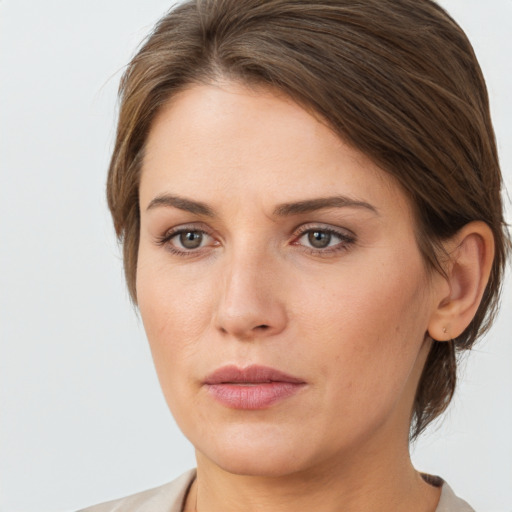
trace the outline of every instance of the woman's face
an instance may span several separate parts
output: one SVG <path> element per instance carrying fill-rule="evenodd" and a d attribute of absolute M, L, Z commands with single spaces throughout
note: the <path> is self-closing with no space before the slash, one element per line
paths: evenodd
<path fill-rule="evenodd" d="M 277 476 L 343 461 L 362 454 L 390 453 L 407 446 L 408 425 L 414 392 L 429 348 L 424 336 L 435 306 L 435 278 L 429 280 L 415 240 L 413 219 L 407 199 L 395 182 L 364 155 L 342 142 L 331 130 L 292 101 L 269 90 L 249 89 L 235 83 L 193 86 L 174 97 L 157 116 L 149 135 L 140 184 L 141 231 L 137 273 L 137 298 L 164 395 L 181 429 L 194 445 L 200 458 L 234 473 Z"/>

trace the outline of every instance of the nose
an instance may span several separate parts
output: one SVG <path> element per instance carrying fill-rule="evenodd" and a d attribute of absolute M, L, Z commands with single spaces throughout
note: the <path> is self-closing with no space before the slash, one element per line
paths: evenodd
<path fill-rule="evenodd" d="M 253 340 L 277 335 L 285 329 L 287 322 L 287 317 L 283 291 L 278 269 L 271 259 L 261 254 L 246 254 L 233 257 L 224 263 L 224 268 L 219 278 L 219 296 L 216 314 L 214 319 L 217 329 L 225 336 L 229 335 L 240 340 Z"/>

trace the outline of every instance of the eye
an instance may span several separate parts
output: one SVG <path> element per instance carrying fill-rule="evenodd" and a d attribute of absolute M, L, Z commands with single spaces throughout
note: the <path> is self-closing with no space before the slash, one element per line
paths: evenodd
<path fill-rule="evenodd" d="M 171 239 L 174 243 L 179 244 L 182 248 L 189 249 L 196 249 L 200 247 L 206 237 L 204 233 L 200 231 L 184 231 L 174 235 Z"/>
<path fill-rule="evenodd" d="M 345 250 L 352 244 L 355 242 L 355 237 L 351 234 L 346 233 L 330 228 L 315 227 L 311 228 L 303 227 L 298 238 L 296 240 L 295 245 L 301 245 L 306 249 L 315 254 L 322 254 Z"/>
<path fill-rule="evenodd" d="M 322 249 L 328 247 L 331 243 L 333 239 L 332 233 L 324 231 L 316 230 L 318 231 L 310 231 L 305 235 L 302 238 L 306 237 L 309 244 L 314 248 L 318 249 Z"/>
<path fill-rule="evenodd" d="M 162 236 L 157 238 L 157 244 L 163 246 L 171 252 L 180 255 L 185 255 L 197 252 L 201 249 L 210 246 L 216 245 L 215 239 L 203 230 L 184 227 L 169 231 Z"/>

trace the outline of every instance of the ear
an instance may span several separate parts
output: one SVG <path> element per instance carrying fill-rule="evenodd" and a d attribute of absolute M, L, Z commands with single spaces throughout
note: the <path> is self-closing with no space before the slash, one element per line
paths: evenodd
<path fill-rule="evenodd" d="M 447 341 L 458 337 L 467 327 L 476 313 L 479 306 L 488 281 L 494 256 L 494 238 L 491 230 L 485 222 L 475 221 L 466 225 L 444 244 L 448 257 L 445 265 L 446 277 L 438 276 L 444 282 L 435 287 L 435 306 L 428 325 L 428 333 L 434 340 Z"/>

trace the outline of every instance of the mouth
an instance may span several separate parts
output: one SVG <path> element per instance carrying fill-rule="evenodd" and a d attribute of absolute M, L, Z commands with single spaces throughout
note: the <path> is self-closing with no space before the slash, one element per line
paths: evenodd
<path fill-rule="evenodd" d="M 303 380 L 269 367 L 253 365 L 245 368 L 230 365 L 219 368 L 207 377 L 203 384 L 214 399 L 226 407 L 234 409 L 253 410 L 265 409 L 294 395 L 302 389 L 307 383 Z"/>

